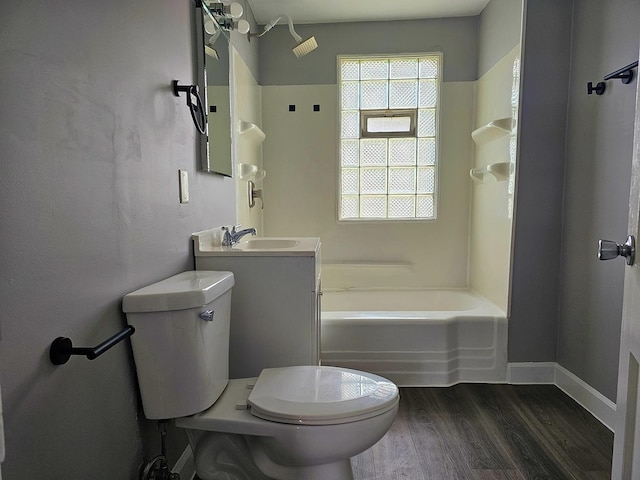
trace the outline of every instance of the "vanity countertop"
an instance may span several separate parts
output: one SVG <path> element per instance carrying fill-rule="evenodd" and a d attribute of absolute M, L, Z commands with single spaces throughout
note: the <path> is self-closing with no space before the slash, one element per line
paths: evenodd
<path fill-rule="evenodd" d="M 198 257 L 209 256 L 317 256 L 320 250 L 320 238 L 316 237 L 263 237 L 247 236 L 234 246 L 220 246 L 220 227 L 191 234 L 194 241 L 194 255 Z"/>

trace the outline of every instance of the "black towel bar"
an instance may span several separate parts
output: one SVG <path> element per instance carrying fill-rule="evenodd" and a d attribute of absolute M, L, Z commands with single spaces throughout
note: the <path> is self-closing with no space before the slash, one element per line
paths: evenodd
<path fill-rule="evenodd" d="M 617 79 L 621 79 L 623 84 L 629 84 L 633 79 L 633 69 L 638 67 L 638 61 L 636 61 L 611 73 L 605 76 L 603 80 Z"/>
<path fill-rule="evenodd" d="M 606 87 L 605 81 L 613 79 L 620 79 L 623 84 L 627 84 L 631 83 L 634 77 L 633 69 L 638 67 L 638 61 L 636 61 L 611 73 L 605 76 L 604 81 L 598 82 L 594 87 L 593 82 L 587 82 L 587 94 L 590 95 L 594 93 L 598 95 L 604 94 Z"/>
<path fill-rule="evenodd" d="M 93 360 L 112 347 L 124 339 L 129 337 L 136 331 L 132 325 L 127 327 L 93 348 L 89 347 L 73 347 L 72 341 L 68 338 L 62 337 L 55 338 L 50 347 L 49 355 L 51 362 L 55 365 L 61 365 L 67 363 L 71 355 L 85 355 L 89 360 Z"/>

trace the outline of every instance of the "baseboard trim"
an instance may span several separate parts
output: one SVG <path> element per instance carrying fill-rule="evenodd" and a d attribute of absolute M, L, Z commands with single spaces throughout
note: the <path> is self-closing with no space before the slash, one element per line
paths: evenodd
<path fill-rule="evenodd" d="M 192 480 L 195 476 L 195 466 L 192 452 L 191 448 L 188 444 L 185 449 L 181 455 L 176 462 L 174 466 L 171 470 L 172 473 L 178 473 L 182 479 L 187 480 Z"/>
<path fill-rule="evenodd" d="M 616 404 L 578 377 L 560 365 L 557 365 L 555 371 L 555 385 L 566 393 L 593 415 L 610 430 L 614 432 L 616 408 Z"/>
<path fill-rule="evenodd" d="M 520 363 L 508 363 L 507 370 L 507 382 L 511 384 L 554 384 L 554 374 L 556 363 L 554 362 L 522 362 Z"/>
<path fill-rule="evenodd" d="M 562 390 L 596 418 L 610 430 L 614 432 L 616 405 L 610 400 L 574 374 L 555 362 L 524 362 L 520 363 L 509 363 L 507 370 L 507 381 L 511 384 L 553 384 Z"/>

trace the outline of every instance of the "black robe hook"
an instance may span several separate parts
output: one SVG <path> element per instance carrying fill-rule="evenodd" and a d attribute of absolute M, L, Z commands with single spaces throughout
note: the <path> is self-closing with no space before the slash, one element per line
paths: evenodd
<path fill-rule="evenodd" d="M 187 93 L 186 102 L 189 108 L 194 123 L 199 132 L 204 135 L 205 134 L 206 120 L 203 102 L 199 93 L 197 85 L 179 85 L 178 80 L 172 80 L 172 89 L 175 96 L 178 97 L 181 91 Z M 193 102 L 193 98 L 195 98 L 196 103 Z"/>
<path fill-rule="evenodd" d="M 595 92 L 597 95 L 601 95 L 605 92 L 606 86 L 605 82 L 602 81 L 597 83 L 595 87 L 594 87 L 592 82 L 588 82 L 587 87 L 587 94 L 590 95 Z"/>

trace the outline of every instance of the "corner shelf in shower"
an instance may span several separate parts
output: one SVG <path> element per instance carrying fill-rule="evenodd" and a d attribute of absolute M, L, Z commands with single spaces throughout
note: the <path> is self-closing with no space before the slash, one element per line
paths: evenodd
<path fill-rule="evenodd" d="M 480 127 L 472 132 L 471 134 L 473 141 L 477 144 L 483 144 L 505 136 L 511 135 L 513 132 L 513 118 L 509 116 L 492 121 L 487 124 Z"/>
<path fill-rule="evenodd" d="M 257 165 L 242 163 L 238 163 L 238 175 L 240 180 L 252 180 L 256 181 L 261 180 L 266 176 L 266 171 L 262 169 L 259 169 Z"/>
<path fill-rule="evenodd" d="M 496 162 L 498 163 L 493 163 L 483 168 L 475 168 L 470 170 L 470 176 L 475 183 L 486 183 L 490 179 L 495 179 L 496 182 L 500 182 L 507 181 L 511 173 L 511 162 Z"/>
<path fill-rule="evenodd" d="M 264 132 L 256 124 L 249 122 L 240 120 L 238 123 L 238 131 L 242 138 L 248 140 L 256 145 L 260 145 L 265 140 L 266 136 Z"/>

